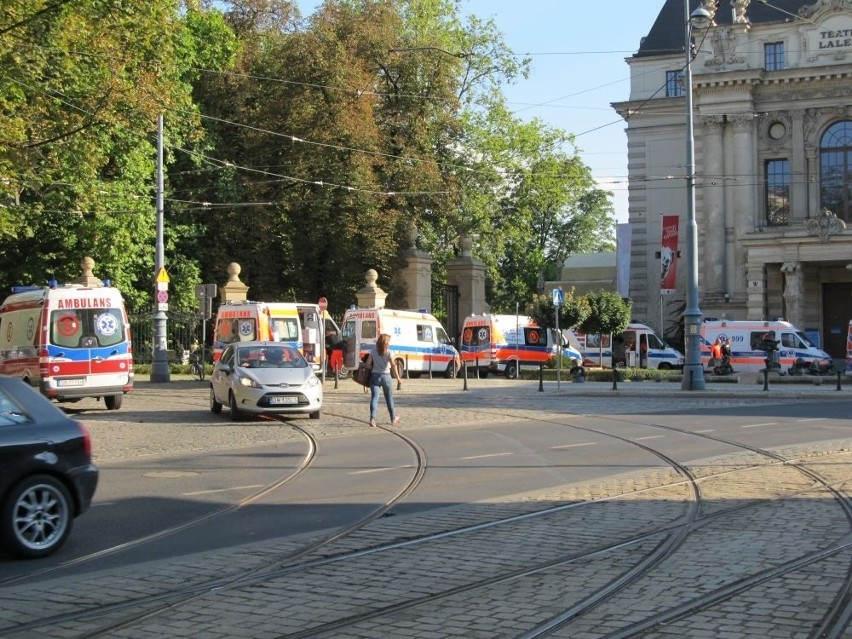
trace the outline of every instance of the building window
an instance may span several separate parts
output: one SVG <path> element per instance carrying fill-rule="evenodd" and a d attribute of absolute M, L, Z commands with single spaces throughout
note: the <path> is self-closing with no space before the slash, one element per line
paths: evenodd
<path fill-rule="evenodd" d="M 820 148 L 821 208 L 826 208 L 840 219 L 852 223 L 852 121 L 847 121 L 836 122 L 823 133 Z"/>
<path fill-rule="evenodd" d="M 677 70 L 679 71 L 666 71 L 666 97 L 679 97 L 684 96 L 684 76 L 683 71 Z"/>
<path fill-rule="evenodd" d="M 773 43 L 768 43 L 764 45 L 765 61 L 765 69 L 768 71 L 779 71 L 785 69 L 784 52 L 784 46 L 783 42 L 775 42 Z"/>
<path fill-rule="evenodd" d="M 765 161 L 765 198 L 766 222 L 768 226 L 780 226 L 789 224 L 790 200 L 790 163 L 786 158 Z"/>

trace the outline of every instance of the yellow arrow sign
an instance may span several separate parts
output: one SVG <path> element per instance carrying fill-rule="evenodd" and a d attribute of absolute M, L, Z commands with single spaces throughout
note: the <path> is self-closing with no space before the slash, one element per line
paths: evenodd
<path fill-rule="evenodd" d="M 156 283 L 169 283 L 170 281 L 169 277 L 165 269 L 162 266 L 157 274 Z"/>

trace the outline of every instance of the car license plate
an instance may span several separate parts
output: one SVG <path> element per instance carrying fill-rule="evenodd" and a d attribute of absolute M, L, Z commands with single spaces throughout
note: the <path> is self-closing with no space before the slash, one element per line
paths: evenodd
<path fill-rule="evenodd" d="M 80 387 L 84 386 L 85 382 L 85 378 L 69 378 L 67 379 L 61 379 L 57 380 L 57 386 L 66 387 Z"/>
<path fill-rule="evenodd" d="M 292 405 L 298 403 L 298 397 L 292 396 L 271 396 L 270 399 L 270 405 Z"/>

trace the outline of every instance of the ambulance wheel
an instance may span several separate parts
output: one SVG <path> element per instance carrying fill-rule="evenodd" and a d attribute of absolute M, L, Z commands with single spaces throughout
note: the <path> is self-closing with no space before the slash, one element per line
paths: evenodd
<path fill-rule="evenodd" d="M 457 374 L 455 363 L 451 361 L 448 364 L 447 368 L 444 373 L 444 377 L 448 379 L 456 378 Z"/>
<path fill-rule="evenodd" d="M 518 375 L 518 369 L 517 362 L 507 362 L 505 369 L 504 374 L 507 379 L 517 379 Z"/>
<path fill-rule="evenodd" d="M 405 378 L 406 374 L 405 361 L 398 357 L 395 361 L 397 372 L 400 378 Z"/>
<path fill-rule="evenodd" d="M 483 379 L 487 378 L 488 374 L 489 371 L 484 369 L 479 369 L 478 372 L 478 378 Z"/>
<path fill-rule="evenodd" d="M 112 395 L 104 396 L 104 400 L 106 408 L 110 410 L 116 410 L 120 408 L 122 404 L 123 395 L 119 394 L 120 395 Z"/>
<path fill-rule="evenodd" d="M 668 363 L 664 362 L 659 364 L 659 370 L 671 370 L 672 366 Z"/>

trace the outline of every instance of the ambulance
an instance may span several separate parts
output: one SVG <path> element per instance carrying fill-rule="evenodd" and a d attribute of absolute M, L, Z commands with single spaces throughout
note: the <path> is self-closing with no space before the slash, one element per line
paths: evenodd
<path fill-rule="evenodd" d="M 300 350 L 315 371 L 320 371 L 324 364 L 326 355 L 325 335 L 330 332 L 339 333 L 339 328 L 329 314 L 321 310 L 317 303 L 268 303 L 273 326 L 272 331 L 278 333 L 278 340 L 286 343 Z"/>
<path fill-rule="evenodd" d="M 555 330 L 542 329 L 529 316 L 494 314 L 470 315 L 463 322 L 460 350 L 460 355 L 468 371 L 473 371 L 482 379 L 490 373 L 500 373 L 511 379 L 517 378 L 519 368 L 538 368 L 557 355 L 561 344 L 563 358 L 574 365 L 581 362 L 581 353 L 570 344 L 564 334 L 557 340 Z"/>
<path fill-rule="evenodd" d="M 86 397 L 103 398 L 105 406 L 111 410 L 120 409 L 124 395 L 132 390 L 134 381 L 130 328 L 123 298 L 118 290 L 108 285 L 100 286 L 60 285 L 52 281 L 49 287 L 15 287 L 0 307 L 0 374 L 17 377 L 37 388 L 48 398 L 61 402 L 74 402 Z"/>
<path fill-rule="evenodd" d="M 425 312 L 387 309 L 383 308 L 350 308 L 343 316 L 341 334 L 343 345 L 344 368 L 351 371 L 357 368 L 358 362 L 374 348 L 379 335 L 385 333 L 391 335 L 390 350 L 393 354 L 399 374 L 415 378 L 424 373 L 454 377 L 460 367 L 459 355 L 442 325 L 433 315 Z"/>
<path fill-rule="evenodd" d="M 758 372 L 766 368 L 767 352 L 766 348 L 768 339 L 777 344 L 778 361 L 782 372 L 786 372 L 795 365 L 809 364 L 816 371 L 831 370 L 832 361 L 829 355 L 812 343 L 805 333 L 786 321 L 780 320 L 764 321 L 760 320 L 750 321 L 719 320 L 703 322 L 701 330 L 701 363 L 707 369 L 710 356 L 710 350 L 717 337 L 730 338 L 731 350 L 731 365 L 735 373 L 744 372 Z"/>
<path fill-rule="evenodd" d="M 641 368 L 667 370 L 682 369 L 685 361 L 683 353 L 671 347 L 648 326 L 634 321 L 622 332 L 611 336 L 607 334 L 587 334 L 574 330 L 569 330 L 583 357 L 583 365 L 589 366 Z"/>
<path fill-rule="evenodd" d="M 213 358 L 214 362 L 219 360 L 223 351 L 229 344 L 240 341 L 279 341 L 274 335 L 273 324 L 269 307 L 266 303 L 250 301 L 238 301 L 221 304 L 218 309 L 213 332 Z M 280 318 L 280 324 L 287 324 L 286 318 Z M 296 322 L 299 320 L 296 314 Z"/>

